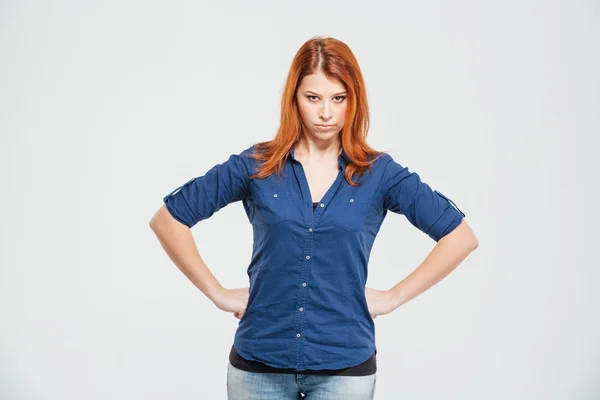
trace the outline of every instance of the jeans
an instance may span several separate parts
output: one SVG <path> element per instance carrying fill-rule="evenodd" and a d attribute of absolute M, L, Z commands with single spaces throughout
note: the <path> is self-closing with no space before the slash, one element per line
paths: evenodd
<path fill-rule="evenodd" d="M 228 362 L 227 379 L 227 390 L 228 400 L 296 400 L 300 399 L 311 400 L 372 400 L 374 395 L 376 380 L 376 374 L 364 376 L 313 375 L 295 374 L 247 372 L 234 367 Z"/>

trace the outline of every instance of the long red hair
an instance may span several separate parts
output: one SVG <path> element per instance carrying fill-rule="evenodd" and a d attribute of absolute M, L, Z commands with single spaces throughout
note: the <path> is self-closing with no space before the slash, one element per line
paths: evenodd
<path fill-rule="evenodd" d="M 341 144 L 349 160 L 345 172 L 345 179 L 351 186 L 359 186 L 351 179 L 356 173 L 359 178 L 381 153 L 370 147 L 366 142 L 369 126 L 369 113 L 365 85 L 359 65 L 353 53 L 345 43 L 330 37 L 313 37 L 302 45 L 296 54 L 291 65 L 281 101 L 281 115 L 280 126 L 273 140 L 256 143 L 256 152 L 252 155 L 256 160 L 265 161 L 259 165 L 257 173 L 249 178 L 263 178 L 275 173 L 280 174 L 291 149 L 302 137 L 303 129 L 296 99 L 296 92 L 304 77 L 320 71 L 330 79 L 336 79 L 344 85 L 347 91 L 347 111 L 344 126 L 341 132 Z"/>

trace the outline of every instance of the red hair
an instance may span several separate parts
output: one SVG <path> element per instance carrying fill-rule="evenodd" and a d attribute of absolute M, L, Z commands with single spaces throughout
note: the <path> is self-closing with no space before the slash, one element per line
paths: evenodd
<path fill-rule="evenodd" d="M 291 65 L 281 101 L 281 115 L 280 126 L 273 140 L 256 143 L 256 151 L 253 157 L 257 160 L 264 161 L 258 168 L 258 172 L 249 178 L 264 178 L 275 172 L 279 175 L 292 147 L 299 141 L 303 133 L 301 120 L 296 99 L 296 92 L 305 76 L 321 71 L 328 78 L 340 81 L 347 89 L 347 108 L 344 126 L 341 131 L 341 144 L 349 160 L 345 173 L 345 179 L 351 186 L 359 186 L 351 178 L 356 174 L 360 177 L 381 153 L 370 147 L 366 142 L 369 125 L 369 111 L 364 81 L 357 60 L 348 46 L 344 43 L 333 38 L 313 37 L 302 45 L 296 54 Z"/>

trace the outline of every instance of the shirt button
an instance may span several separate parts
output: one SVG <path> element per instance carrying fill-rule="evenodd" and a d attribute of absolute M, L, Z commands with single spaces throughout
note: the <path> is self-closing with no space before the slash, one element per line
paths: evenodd
<path fill-rule="evenodd" d="M 354 198 L 353 200 L 351 197 L 350 202 L 354 202 Z"/>
<path fill-rule="evenodd" d="M 310 258 L 310 256 L 307 255 L 306 258 L 308 261 Z"/>
<path fill-rule="evenodd" d="M 324 204 L 322 203 L 321 202 L 320 207 L 324 207 Z"/>
<path fill-rule="evenodd" d="M 302 334 L 298 333 L 295 335 L 299 338 L 301 335 Z"/>
<path fill-rule="evenodd" d="M 301 312 L 303 312 L 303 307 L 300 307 L 299 310 Z"/>
<path fill-rule="evenodd" d="M 309 228 L 308 231 L 311 232 L 314 230 L 311 228 Z"/>
<path fill-rule="evenodd" d="M 302 283 L 302 286 L 305 287 L 308 285 L 306 283 Z"/>
<path fill-rule="evenodd" d="M 278 194 L 274 194 L 274 197 L 278 197 Z"/>

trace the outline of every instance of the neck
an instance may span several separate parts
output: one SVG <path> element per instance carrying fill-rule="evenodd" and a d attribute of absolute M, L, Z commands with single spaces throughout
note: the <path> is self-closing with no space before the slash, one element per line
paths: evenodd
<path fill-rule="evenodd" d="M 310 138 L 302 137 L 295 148 L 295 154 L 305 159 L 315 159 L 317 160 L 332 157 L 336 158 L 342 153 L 342 145 L 339 137 L 337 137 L 333 140 L 328 142 L 316 141 Z"/>

